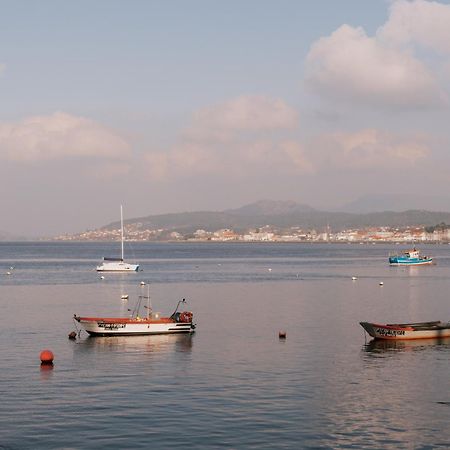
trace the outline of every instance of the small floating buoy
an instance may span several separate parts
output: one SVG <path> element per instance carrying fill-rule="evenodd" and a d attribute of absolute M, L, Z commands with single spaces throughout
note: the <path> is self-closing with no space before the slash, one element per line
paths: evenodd
<path fill-rule="evenodd" d="M 41 364 L 44 365 L 52 365 L 53 363 L 54 356 L 52 352 L 49 350 L 43 350 L 42 352 L 41 350 L 40 356 Z"/>
<path fill-rule="evenodd" d="M 279 339 L 286 339 L 286 331 L 279 331 Z"/>
<path fill-rule="evenodd" d="M 6 274 L 7 275 L 11 275 L 11 272 L 7 271 Z"/>
<path fill-rule="evenodd" d="M 74 331 L 73 331 L 69 333 L 68 338 L 72 340 L 75 340 L 76 338 L 77 333 Z"/>
<path fill-rule="evenodd" d="M 268 268 L 268 271 L 271 272 L 272 270 L 272 268 Z"/>
<path fill-rule="evenodd" d="M 352 279 L 353 281 L 357 280 L 357 277 L 353 276 Z"/>
<path fill-rule="evenodd" d="M 383 286 L 384 284 L 383 280 L 382 282 L 381 280 L 379 283 L 380 286 Z"/>
<path fill-rule="evenodd" d="M 101 277 L 100 275 L 100 279 L 102 279 L 102 280 L 106 278 L 102 275 Z"/>
<path fill-rule="evenodd" d="M 142 286 L 144 286 L 146 283 L 143 281 L 141 281 L 140 284 Z"/>
<path fill-rule="evenodd" d="M 129 296 L 128 294 L 123 294 L 122 296 L 121 294 L 121 299 L 126 300 L 130 297 Z"/>

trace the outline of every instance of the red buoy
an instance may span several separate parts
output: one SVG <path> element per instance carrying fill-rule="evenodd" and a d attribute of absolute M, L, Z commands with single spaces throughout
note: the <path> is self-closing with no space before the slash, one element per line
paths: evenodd
<path fill-rule="evenodd" d="M 53 364 L 54 355 L 53 355 L 52 351 L 48 350 L 43 350 L 42 352 L 41 350 L 40 356 L 41 364 Z"/>

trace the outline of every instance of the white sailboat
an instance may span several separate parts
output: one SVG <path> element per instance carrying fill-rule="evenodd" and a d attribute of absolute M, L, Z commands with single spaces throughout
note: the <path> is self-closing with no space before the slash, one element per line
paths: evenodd
<path fill-rule="evenodd" d="M 99 272 L 134 272 L 139 270 L 139 264 L 128 263 L 124 261 L 124 244 L 123 211 L 122 204 L 120 207 L 121 217 L 121 258 L 112 258 L 104 257 L 101 265 L 97 266 L 96 270 Z"/>

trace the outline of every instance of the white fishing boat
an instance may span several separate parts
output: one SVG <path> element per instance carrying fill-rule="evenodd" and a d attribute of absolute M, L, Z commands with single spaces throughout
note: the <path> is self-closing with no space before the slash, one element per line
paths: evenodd
<path fill-rule="evenodd" d="M 193 324 L 193 313 L 189 311 L 178 312 L 181 303 L 183 306 L 186 302 L 185 299 L 179 301 L 175 310 L 170 316 L 164 316 L 157 312 L 153 312 L 150 303 L 150 297 L 148 293 L 147 297 L 140 295 L 136 305 L 131 312 L 130 317 L 87 317 L 74 315 L 74 320 L 80 324 L 89 335 L 94 336 L 122 336 L 139 335 L 192 333 L 195 329 L 195 324 Z M 147 305 L 144 304 L 145 314 L 140 315 L 141 304 L 143 299 L 147 299 Z"/>
<path fill-rule="evenodd" d="M 135 272 L 139 270 L 139 264 L 132 263 L 128 263 L 124 261 L 124 238 L 123 215 L 123 209 L 121 204 L 120 210 L 121 214 L 121 258 L 114 258 L 104 257 L 101 265 L 97 266 L 96 270 L 99 272 Z"/>
<path fill-rule="evenodd" d="M 446 338 L 450 337 L 450 323 L 446 323 L 439 321 L 434 321 L 432 322 L 406 323 L 400 324 L 380 324 L 365 322 L 360 322 L 360 324 L 369 335 L 375 339 L 392 340 L 432 339 L 441 338 Z"/>

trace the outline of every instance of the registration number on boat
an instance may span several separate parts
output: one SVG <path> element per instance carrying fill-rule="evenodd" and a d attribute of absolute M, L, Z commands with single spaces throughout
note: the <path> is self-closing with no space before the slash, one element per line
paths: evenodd
<path fill-rule="evenodd" d="M 125 324 L 115 323 L 109 323 L 99 322 L 98 325 L 99 328 L 109 329 L 110 330 L 114 329 L 125 328 L 126 325 Z"/>
<path fill-rule="evenodd" d="M 405 330 L 395 330 L 382 328 L 378 328 L 374 331 L 379 334 L 383 336 L 398 336 L 405 335 Z"/>

